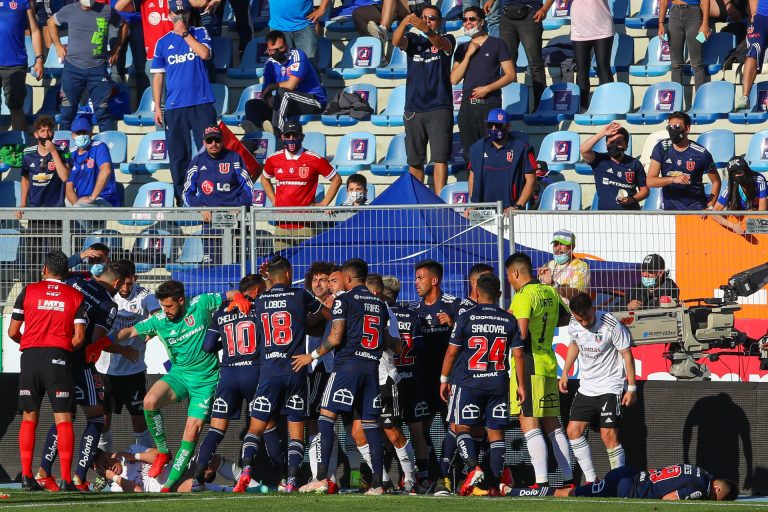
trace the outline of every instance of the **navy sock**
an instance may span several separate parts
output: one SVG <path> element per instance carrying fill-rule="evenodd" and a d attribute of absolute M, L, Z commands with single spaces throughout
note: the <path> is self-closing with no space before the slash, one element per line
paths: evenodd
<path fill-rule="evenodd" d="M 254 459 L 259 450 L 262 443 L 262 437 L 248 432 L 243 439 L 242 452 L 241 456 L 243 468 L 252 466 Z"/>
<path fill-rule="evenodd" d="M 470 471 L 474 469 L 478 465 L 477 460 L 477 452 L 475 443 L 471 436 L 471 435 L 464 433 L 457 436 L 457 446 L 462 460 Z"/>
<path fill-rule="evenodd" d="M 288 479 L 295 478 L 304 459 L 305 450 L 303 442 L 300 440 L 295 440 L 293 439 L 289 441 L 288 450 Z"/>
<path fill-rule="evenodd" d="M 451 463 L 454 457 L 457 445 L 457 439 L 456 434 L 449 430 L 448 430 L 444 438 L 442 448 L 442 453 L 440 461 L 441 477 L 448 477 Z"/>
<path fill-rule="evenodd" d="M 40 467 L 44 470 L 47 476 L 52 476 L 52 466 L 56 458 L 58 450 L 57 428 L 54 422 L 51 426 L 47 434 L 45 443 L 43 448 Z"/>
<path fill-rule="evenodd" d="M 490 443 L 490 454 L 489 459 L 491 471 L 494 477 L 498 481 L 501 477 L 504 469 L 505 447 L 504 441 L 496 441 Z"/>
<path fill-rule="evenodd" d="M 335 435 L 334 430 L 335 420 L 320 413 L 318 420 L 318 429 L 320 436 L 320 460 L 317 471 L 317 479 L 322 480 L 328 478 L 328 468 Z"/>
<path fill-rule="evenodd" d="M 216 451 L 218 446 L 225 436 L 225 431 L 210 427 L 204 439 L 200 445 L 195 473 L 195 478 L 199 481 L 203 473 L 210 463 Z"/>
<path fill-rule="evenodd" d="M 86 481 L 86 476 L 89 468 L 91 467 L 92 461 L 105 425 L 105 421 L 103 416 L 88 418 L 85 429 L 82 436 L 80 446 L 80 457 L 77 463 L 76 474 L 79 478 L 81 483 Z"/>
<path fill-rule="evenodd" d="M 264 445 L 271 461 L 277 470 L 282 471 L 284 460 L 283 448 L 277 426 L 269 429 L 264 432 L 262 437 L 264 441 Z"/>
<path fill-rule="evenodd" d="M 381 486 L 383 467 L 383 435 L 379 426 L 378 422 L 363 422 L 363 429 L 370 450 L 372 468 L 372 476 L 371 487 L 375 488 Z"/>

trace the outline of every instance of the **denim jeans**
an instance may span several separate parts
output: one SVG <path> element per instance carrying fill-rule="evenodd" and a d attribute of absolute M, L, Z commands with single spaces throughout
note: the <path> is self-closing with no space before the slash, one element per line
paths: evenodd
<path fill-rule="evenodd" d="M 703 45 L 696 38 L 702 23 L 703 15 L 699 5 L 679 5 L 671 4 L 667 27 L 667 34 L 669 39 L 672 70 L 672 81 L 682 84 L 682 70 L 684 62 L 684 51 L 686 44 L 691 66 L 694 71 L 694 82 L 697 89 L 708 80 L 703 61 Z"/>
<path fill-rule="evenodd" d="M 116 122 L 111 116 L 108 110 L 108 101 L 114 84 L 110 79 L 105 65 L 92 68 L 81 68 L 65 61 L 61 79 L 62 89 L 68 101 L 62 104 L 61 119 L 59 126 L 60 130 L 69 130 L 85 93 L 87 92 L 93 103 L 95 116 L 100 131 L 115 130 L 117 126 Z"/>
<path fill-rule="evenodd" d="M 286 38 L 286 45 L 290 48 L 302 49 L 307 55 L 307 56 L 313 63 L 316 61 L 317 45 L 317 35 L 314 26 L 311 25 L 298 31 L 290 32 L 285 32 Z"/>
<path fill-rule="evenodd" d="M 534 108 L 537 106 L 546 86 L 546 78 L 542 54 L 543 40 L 543 27 L 542 23 L 534 21 L 535 9 L 531 8 L 525 18 L 518 20 L 514 20 L 504 14 L 504 8 L 502 5 L 499 25 L 501 38 L 507 45 L 513 64 L 517 61 L 519 45 L 521 41 L 528 60 L 528 73 L 531 77 L 533 89 L 534 103 Z"/>

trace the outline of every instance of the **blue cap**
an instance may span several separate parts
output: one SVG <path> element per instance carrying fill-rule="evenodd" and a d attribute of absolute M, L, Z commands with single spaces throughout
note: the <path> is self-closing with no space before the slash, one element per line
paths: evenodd
<path fill-rule="evenodd" d="M 74 133 L 82 131 L 90 132 L 92 128 L 92 124 L 88 118 L 84 116 L 79 116 L 74 119 L 71 125 L 71 131 Z"/>
<path fill-rule="evenodd" d="M 508 114 L 503 108 L 497 108 L 490 111 L 486 123 L 495 123 L 508 124 Z"/>
<path fill-rule="evenodd" d="M 190 11 L 190 5 L 188 0 L 171 0 L 171 11 L 175 13 L 185 11 Z"/>

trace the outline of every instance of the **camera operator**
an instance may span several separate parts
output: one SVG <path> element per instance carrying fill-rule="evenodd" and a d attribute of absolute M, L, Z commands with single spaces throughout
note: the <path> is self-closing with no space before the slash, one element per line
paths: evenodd
<path fill-rule="evenodd" d="M 641 282 L 626 291 L 623 303 L 627 310 L 631 311 L 646 308 L 658 308 L 660 304 L 660 297 L 667 296 L 679 300 L 679 289 L 676 283 L 668 277 L 664 259 L 659 254 L 649 254 L 643 260 L 641 266 Z"/>

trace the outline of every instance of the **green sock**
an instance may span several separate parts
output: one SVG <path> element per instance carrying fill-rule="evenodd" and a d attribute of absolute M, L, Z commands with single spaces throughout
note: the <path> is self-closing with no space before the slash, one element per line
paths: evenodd
<path fill-rule="evenodd" d="M 164 486 L 170 489 L 181 477 L 186 470 L 195 448 L 196 442 L 182 440 L 180 448 L 176 454 L 173 463 L 168 479 Z"/>
<path fill-rule="evenodd" d="M 148 429 L 152 437 L 159 452 L 164 453 L 168 453 L 169 451 L 167 445 L 163 424 L 162 414 L 160 410 L 150 410 L 144 409 L 144 415 Z"/>

